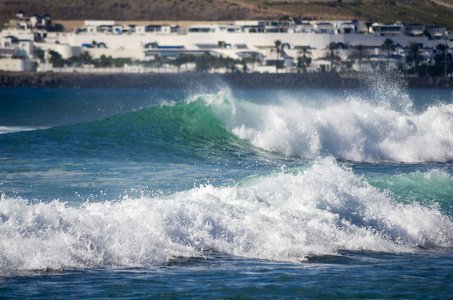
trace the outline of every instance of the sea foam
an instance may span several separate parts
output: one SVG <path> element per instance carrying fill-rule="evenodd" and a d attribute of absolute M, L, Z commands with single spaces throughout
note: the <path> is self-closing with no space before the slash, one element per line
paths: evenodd
<path fill-rule="evenodd" d="M 43 129 L 46 127 L 33 127 L 15 126 L 0 126 L 0 134 L 3 134 L 17 132 L 26 131 L 30 131 L 38 129 Z"/>
<path fill-rule="evenodd" d="M 264 176 L 251 177 L 233 185 L 220 187 L 205 185 L 166 196 L 125 198 L 99 203 L 86 203 L 79 207 L 71 207 L 58 200 L 48 203 L 39 203 L 3 196 L 0 200 L 0 269 L 2 274 L 24 270 L 46 270 L 108 266 L 150 267 L 164 265 L 174 258 L 200 256 L 211 250 L 245 257 L 284 261 L 302 261 L 311 256 L 338 255 L 343 250 L 379 251 L 396 253 L 417 251 L 419 247 L 453 247 L 453 222 L 436 207 L 428 207 L 415 203 L 403 204 L 398 202 L 389 193 L 380 191 L 331 158 L 316 161 L 311 165 L 299 169 L 285 170 Z"/>
<path fill-rule="evenodd" d="M 338 101 L 338 99 L 323 99 L 318 106 L 312 103 L 317 99 L 302 99 L 286 98 L 271 104 L 256 104 L 220 95 L 216 102 L 210 98 L 205 103 L 213 108 L 226 127 L 239 137 L 249 141 L 256 147 L 290 156 L 312 159 L 322 156 L 333 156 L 342 160 L 374 162 L 405 162 L 410 163 L 431 161 L 438 162 L 453 161 L 453 104 L 438 104 L 430 106 L 420 112 L 413 111 L 411 101 L 408 95 L 397 92 L 383 95 L 379 92 L 378 96 L 371 94 L 370 99 L 365 99 L 361 96 L 350 96 Z"/>

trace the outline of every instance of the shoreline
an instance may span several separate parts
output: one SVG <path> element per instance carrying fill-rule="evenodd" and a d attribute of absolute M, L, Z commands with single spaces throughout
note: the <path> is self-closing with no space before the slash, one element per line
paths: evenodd
<path fill-rule="evenodd" d="M 271 73 L 227 73 L 223 74 L 215 73 L 180 73 L 176 74 L 168 73 L 120 73 L 104 74 L 62 73 L 14 72 L 0 72 L 0 88 L 186 88 L 195 87 L 214 88 L 225 84 L 233 88 L 248 89 L 271 89 L 275 88 L 286 89 L 308 89 L 312 88 L 329 89 L 366 89 L 369 85 L 369 81 L 365 78 L 341 76 L 337 73 L 283 73 L 279 74 Z M 417 78 L 405 78 L 407 88 L 432 89 L 442 89 L 453 88 L 453 78 L 433 77 L 421 77 Z"/>

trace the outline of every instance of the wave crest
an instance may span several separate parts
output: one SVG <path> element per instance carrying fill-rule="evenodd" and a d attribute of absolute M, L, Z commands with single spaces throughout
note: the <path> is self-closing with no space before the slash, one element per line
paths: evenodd
<path fill-rule="evenodd" d="M 271 105 L 259 105 L 241 101 L 235 101 L 231 116 L 219 116 L 229 129 L 240 138 L 248 140 L 255 146 L 269 151 L 281 153 L 285 155 L 313 159 L 320 156 L 333 156 L 343 160 L 375 162 L 381 161 L 398 162 L 423 162 L 427 161 L 446 162 L 453 160 L 453 104 L 443 104 L 432 106 L 420 113 L 410 112 L 410 105 L 405 105 L 403 110 L 394 109 L 387 103 L 367 101 L 357 97 L 351 97 L 340 102 L 333 102 L 315 107 L 303 99 L 298 101 L 290 100 Z"/>
<path fill-rule="evenodd" d="M 4 273 L 20 270 L 82 268 L 102 265 L 107 266 L 135 266 L 143 267 L 166 264 L 174 257 L 203 255 L 203 250 L 212 250 L 247 257 L 286 261 L 300 261 L 312 255 L 335 255 L 344 250 L 360 250 L 394 252 L 413 252 L 419 247 L 453 247 L 453 222 L 434 207 L 426 207 L 416 203 L 402 204 L 395 201 L 388 193 L 379 191 L 347 168 L 339 166 L 333 159 L 324 159 L 305 169 L 285 171 L 262 177 L 250 178 L 236 185 L 224 187 L 202 186 L 165 197 L 125 198 L 121 200 L 101 203 L 86 203 L 81 208 L 70 207 L 59 201 L 31 204 L 24 200 L 2 197 L 0 201 L 0 250 L 3 258 L 0 262 L 0 270 Z"/>

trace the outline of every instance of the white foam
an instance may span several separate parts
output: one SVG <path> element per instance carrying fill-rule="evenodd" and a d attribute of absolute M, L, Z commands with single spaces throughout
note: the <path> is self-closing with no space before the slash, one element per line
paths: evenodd
<path fill-rule="evenodd" d="M 444 162 L 453 160 L 453 104 L 444 104 L 432 106 L 420 113 L 413 112 L 407 95 L 397 94 L 392 97 L 400 97 L 401 103 L 397 106 L 391 98 L 365 100 L 358 97 L 350 97 L 337 102 L 326 101 L 317 107 L 304 98 L 297 101 L 289 99 L 270 105 L 258 105 L 242 101 L 228 100 L 229 108 L 226 107 L 226 101 L 218 103 L 210 100 L 208 105 L 212 105 L 224 123 L 239 137 L 250 141 L 253 145 L 269 151 L 278 152 L 288 156 L 294 156 L 312 159 L 321 156 L 332 155 L 340 159 L 356 161 L 367 161 L 420 162 L 429 161 Z"/>
<path fill-rule="evenodd" d="M 415 251 L 419 247 L 453 247 L 453 222 L 436 208 L 424 207 L 416 203 L 405 205 L 395 202 L 390 195 L 378 191 L 348 169 L 340 166 L 332 159 L 324 159 L 305 169 L 277 173 L 270 176 L 251 178 L 235 186 L 225 187 L 203 186 L 164 197 L 125 198 L 121 200 L 102 203 L 87 203 L 79 208 L 71 207 L 57 200 L 50 203 L 35 203 L 3 196 L 0 201 L 0 269 L 2 273 L 18 270 L 84 268 L 100 265 L 115 266 L 151 266 L 164 264 L 174 257 L 202 255 L 203 250 L 209 249 L 246 257 L 286 261 L 300 261 L 311 255 L 331 255 L 343 250 L 361 250 L 395 252 Z"/>
<path fill-rule="evenodd" d="M 0 134 L 3 134 L 17 132 L 26 131 L 30 131 L 38 129 L 43 129 L 46 127 L 33 127 L 15 126 L 0 126 Z"/>

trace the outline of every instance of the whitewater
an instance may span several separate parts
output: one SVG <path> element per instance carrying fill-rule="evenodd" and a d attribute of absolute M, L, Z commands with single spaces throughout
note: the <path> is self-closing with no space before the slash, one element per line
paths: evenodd
<path fill-rule="evenodd" d="M 448 90 L 409 90 L 385 80 L 365 90 L 235 90 L 221 85 L 215 90 L 159 89 L 5 89 L 0 91 L 0 283 L 0 298 L 50 298 L 57 297 L 110 298 L 120 297 L 186 298 L 233 298 L 449 298 L 453 273 L 453 94 Z"/>

